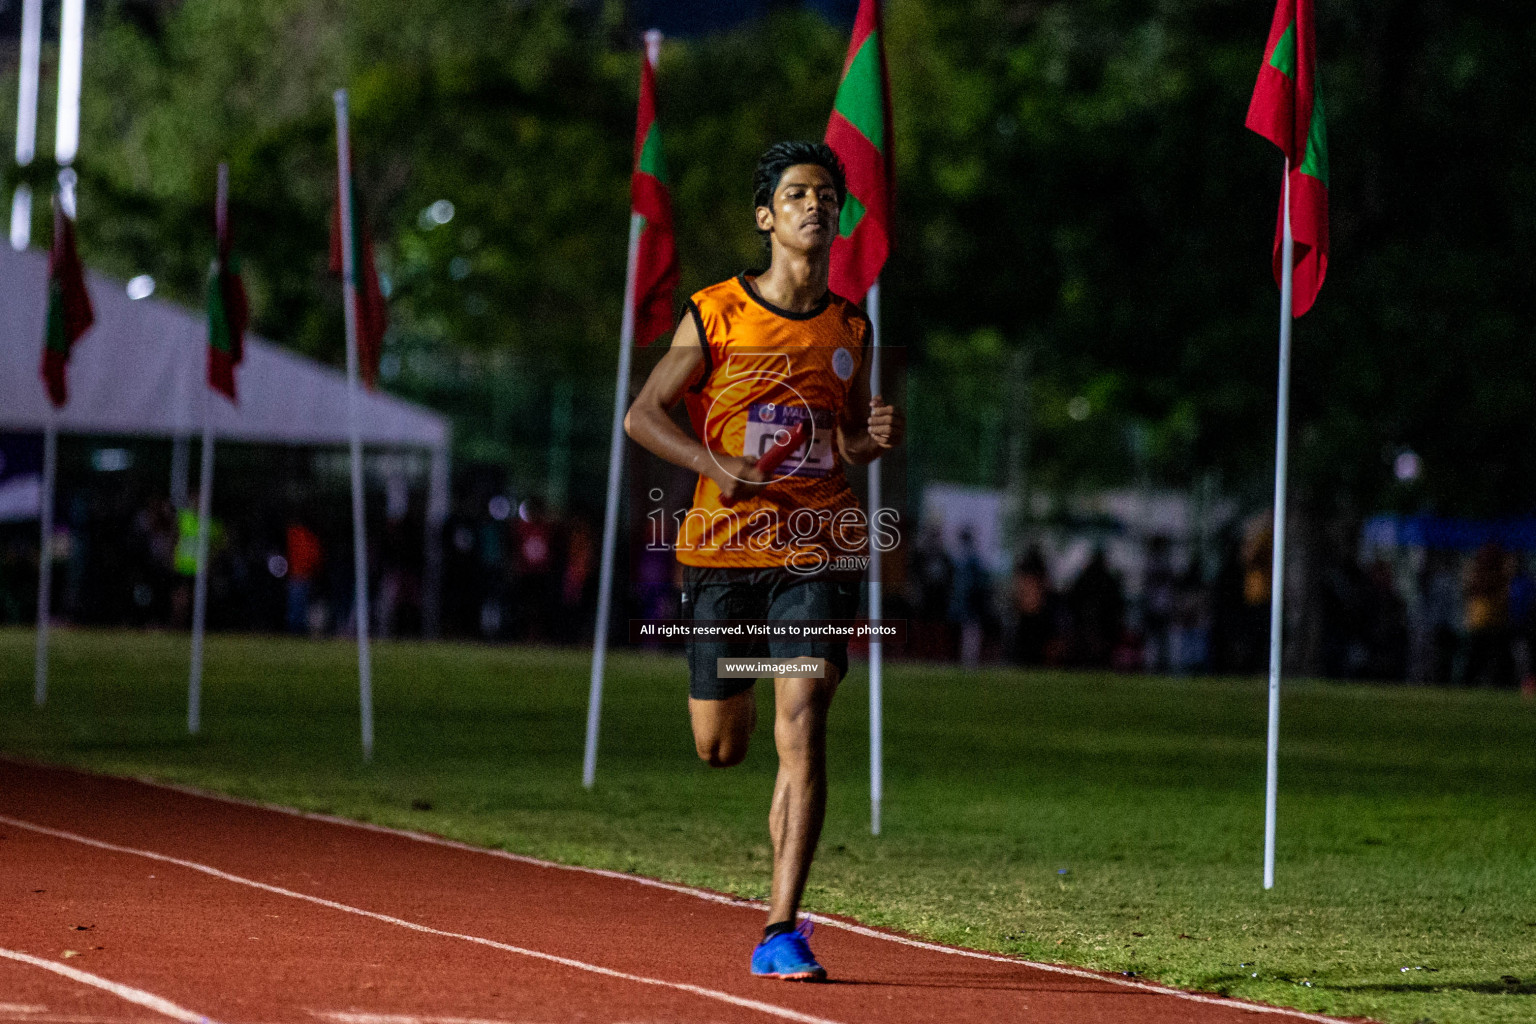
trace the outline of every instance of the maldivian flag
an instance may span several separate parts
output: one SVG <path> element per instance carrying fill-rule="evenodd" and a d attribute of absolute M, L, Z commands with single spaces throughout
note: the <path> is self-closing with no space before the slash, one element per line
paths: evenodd
<path fill-rule="evenodd" d="M 54 223 L 49 262 L 48 301 L 41 372 L 50 401 L 56 408 L 65 405 L 68 397 L 66 371 L 73 344 L 94 324 L 94 313 L 76 248 L 73 219 L 63 210 L 59 197 L 55 195 L 53 206 Z"/>
<path fill-rule="evenodd" d="M 654 67 L 651 54 L 643 54 L 632 179 L 632 213 L 643 219 L 636 256 L 634 299 L 634 338 L 639 345 L 647 345 L 671 330 L 674 325 L 674 293 L 679 281 L 679 261 L 675 241 L 668 179 L 659 126 L 656 119 Z"/>
<path fill-rule="evenodd" d="M 1246 126 L 1275 144 L 1287 156 L 1292 234 L 1295 243 L 1292 314 L 1299 317 L 1311 308 L 1326 276 L 1329 244 L 1328 190 L 1329 180 L 1327 137 L 1323 103 L 1316 79 L 1317 66 L 1313 0 L 1278 0 L 1264 59 L 1246 119 Z M 1277 282 L 1281 276 L 1284 194 L 1274 241 L 1274 270 Z"/>
<path fill-rule="evenodd" d="M 238 270 L 238 261 L 232 254 L 232 243 L 228 207 L 227 173 L 221 165 L 215 212 L 216 224 L 217 254 L 210 271 L 207 298 L 209 340 L 207 373 L 209 386 L 235 402 L 237 398 L 233 369 L 243 361 L 243 338 L 248 319 L 248 301 Z"/>
<path fill-rule="evenodd" d="M 388 324 L 387 309 L 376 268 L 371 234 L 355 198 L 355 181 L 349 181 L 345 196 L 340 197 L 333 216 L 330 243 L 330 273 L 341 278 L 344 273 L 340 202 L 347 202 L 351 211 L 353 268 L 356 276 L 354 286 L 359 372 L 364 383 L 371 389 L 376 387 L 383 340 Z M 356 152 L 354 148 L 352 165 L 356 167 Z"/>
<path fill-rule="evenodd" d="M 860 303 L 879 275 L 890 250 L 894 179 L 891 132 L 892 121 L 879 0 L 861 0 L 843 73 L 825 139 L 846 166 L 848 189 L 832 250 L 829 285 L 833 292 Z"/>

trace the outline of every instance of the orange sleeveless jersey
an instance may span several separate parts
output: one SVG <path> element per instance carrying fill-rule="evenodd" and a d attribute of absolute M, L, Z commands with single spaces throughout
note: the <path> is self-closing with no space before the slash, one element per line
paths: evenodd
<path fill-rule="evenodd" d="M 869 320 L 857 305 L 830 293 L 819 307 L 802 315 L 777 308 L 759 298 L 741 275 L 695 293 L 688 305 L 705 350 L 704 375 L 685 392 L 685 404 L 695 433 L 710 451 L 756 458 L 801 420 L 810 419 L 809 438 L 773 473 L 774 481 L 753 498 L 724 507 L 717 483 L 700 474 L 691 508 L 681 523 L 676 546 L 678 561 L 692 566 L 755 568 L 792 565 L 802 571 L 834 566 L 841 556 L 863 556 L 867 546 L 867 522 L 845 475 L 835 438 L 836 424 L 843 416 L 871 334 Z"/>

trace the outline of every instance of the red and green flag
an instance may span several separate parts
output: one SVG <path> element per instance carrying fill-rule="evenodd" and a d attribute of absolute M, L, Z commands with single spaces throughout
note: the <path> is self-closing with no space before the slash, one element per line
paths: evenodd
<path fill-rule="evenodd" d="M 1317 62 L 1313 0 L 1278 0 L 1263 61 L 1246 120 L 1246 126 L 1275 144 L 1286 155 L 1294 254 L 1292 314 L 1299 317 L 1311 308 L 1326 276 L 1329 244 L 1328 190 L 1329 178 L 1327 136 L 1323 102 L 1317 82 Z M 1277 282 L 1282 272 L 1282 241 L 1286 199 L 1283 193 L 1272 255 Z"/>
<path fill-rule="evenodd" d="M 833 243 L 829 284 L 833 292 L 860 303 L 879 276 L 891 246 L 894 176 L 891 109 L 879 0 L 860 0 L 851 41 L 825 140 L 838 155 L 847 171 L 848 192 L 841 214 L 838 236 Z"/>
<path fill-rule="evenodd" d="M 354 271 L 355 318 L 360 377 L 369 389 L 376 388 L 383 341 L 388 325 L 387 309 L 375 263 L 373 242 L 366 220 L 356 202 L 355 173 L 344 195 L 340 196 L 333 215 L 330 243 L 330 273 L 341 278 L 345 273 L 340 202 L 348 203 L 352 231 L 352 264 Z M 353 148 L 353 168 L 356 166 L 356 152 Z"/>
<path fill-rule="evenodd" d="M 215 212 L 217 251 L 210 272 L 207 296 L 209 335 L 207 373 L 209 386 L 232 401 L 238 400 L 233 370 L 243 361 L 243 342 L 248 320 L 248 303 L 237 260 L 233 255 L 228 203 L 228 186 L 227 167 L 220 164 Z"/>
<path fill-rule="evenodd" d="M 654 55 L 656 38 L 649 36 L 642 64 L 632 180 L 632 215 L 642 218 L 634 269 L 634 339 L 641 345 L 647 345 L 669 332 L 674 327 L 674 293 L 679 281 L 679 261 L 675 241 L 669 183 L 659 126 L 656 117 Z"/>
<path fill-rule="evenodd" d="M 67 366 L 73 345 L 94 323 L 94 310 L 85 284 L 83 268 L 77 253 L 73 220 L 64 210 L 59 197 L 55 195 L 53 207 L 54 225 L 49 261 L 48 299 L 41 373 L 50 400 L 56 409 L 67 403 Z"/>

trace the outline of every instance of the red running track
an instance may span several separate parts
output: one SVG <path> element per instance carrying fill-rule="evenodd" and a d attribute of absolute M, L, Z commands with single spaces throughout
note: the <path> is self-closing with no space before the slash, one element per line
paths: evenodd
<path fill-rule="evenodd" d="M 1196 1024 L 1333 1019 L 1159 987 L 1138 981 L 929 944 L 822 916 L 814 947 L 835 980 L 822 986 L 753 979 L 745 964 L 762 922 L 758 904 L 621 874 L 569 868 L 441 840 L 146 783 L 0 760 L 0 1020 L 46 1024 L 160 1024 L 171 1019 L 242 1024 L 698 1024 L 990 1022 Z"/>

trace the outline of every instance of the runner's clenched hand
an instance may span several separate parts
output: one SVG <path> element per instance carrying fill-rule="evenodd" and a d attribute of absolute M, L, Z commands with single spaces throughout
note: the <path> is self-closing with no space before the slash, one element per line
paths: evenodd
<path fill-rule="evenodd" d="M 876 395 L 870 399 L 870 412 L 867 428 L 868 437 L 879 450 L 890 450 L 902 444 L 904 440 L 905 424 L 904 414 L 898 407 L 885 403 L 882 396 Z"/>

